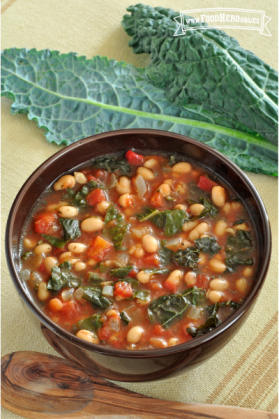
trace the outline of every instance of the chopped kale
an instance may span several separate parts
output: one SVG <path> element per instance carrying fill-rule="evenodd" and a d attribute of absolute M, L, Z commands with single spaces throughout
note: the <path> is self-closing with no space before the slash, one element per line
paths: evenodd
<path fill-rule="evenodd" d="M 232 224 L 234 225 L 232 226 L 242 224 L 245 222 L 245 219 L 240 219 L 236 221 Z"/>
<path fill-rule="evenodd" d="M 185 291 L 182 292 L 182 295 L 188 299 L 190 298 L 189 302 L 193 305 L 195 306 L 199 306 L 200 305 L 204 302 L 205 298 L 205 290 L 201 288 L 198 288 L 194 286 L 195 287 L 190 288 Z"/>
<path fill-rule="evenodd" d="M 106 281 L 107 281 L 107 279 L 100 276 L 97 273 L 93 272 L 89 272 L 89 278 L 88 278 L 90 283 L 93 285 L 98 285 Z"/>
<path fill-rule="evenodd" d="M 112 204 L 110 206 L 107 211 L 104 222 L 107 224 L 112 221 L 114 220 L 115 224 L 110 226 L 108 224 L 105 231 L 113 242 L 116 250 L 121 250 L 122 248 L 122 244 L 126 233 L 128 229 L 128 224 L 124 221 L 123 217 Z"/>
<path fill-rule="evenodd" d="M 139 222 L 142 222 L 147 220 L 160 213 L 161 212 L 157 209 L 145 208 L 144 213 L 142 214 L 137 214 L 137 219 L 138 217 Z"/>
<path fill-rule="evenodd" d="M 100 319 L 101 319 L 102 316 L 99 314 L 95 314 L 91 316 L 82 320 L 78 321 L 75 326 L 75 330 L 81 330 L 83 329 L 91 331 L 96 332 L 102 327 L 103 323 Z"/>
<path fill-rule="evenodd" d="M 132 288 L 137 288 L 139 285 L 139 281 L 135 278 L 128 277 L 126 278 L 120 278 L 115 282 L 126 282 L 130 284 L 131 284 Z"/>
<path fill-rule="evenodd" d="M 150 291 L 146 290 L 138 290 L 133 293 L 133 297 L 134 299 L 136 298 L 140 299 L 144 301 L 149 301 L 150 297 Z"/>
<path fill-rule="evenodd" d="M 83 294 L 82 298 L 83 298 L 92 303 L 95 307 L 103 309 L 103 310 L 107 308 L 112 305 L 111 301 L 107 298 L 101 295 L 101 288 L 99 288 L 95 287 L 95 288 L 86 287 Z"/>
<path fill-rule="evenodd" d="M 185 221 L 191 221 L 202 218 L 206 216 L 214 217 L 218 212 L 218 209 L 211 203 L 209 199 L 202 197 L 197 201 L 188 199 L 187 202 L 191 203 L 189 204 L 194 204 L 198 203 L 203 205 L 205 207 L 201 213 L 197 216 L 190 218 L 187 220 Z"/>
<path fill-rule="evenodd" d="M 70 188 L 66 188 L 66 192 L 63 196 L 63 199 L 67 201 L 71 201 L 75 195 L 75 191 L 74 190 Z"/>
<path fill-rule="evenodd" d="M 177 251 L 173 254 L 173 258 L 175 262 L 184 267 L 188 267 L 194 270 L 196 270 L 198 266 L 197 266 L 199 259 L 199 254 L 200 250 L 197 247 L 191 246 L 185 249 L 181 249 Z"/>
<path fill-rule="evenodd" d="M 164 246 L 166 243 L 166 241 L 164 239 L 162 242 L 161 240 L 160 246 L 158 252 L 161 264 L 164 266 L 169 264 L 171 262 L 173 253 L 172 251 Z"/>
<path fill-rule="evenodd" d="M 167 328 L 171 326 L 175 322 L 182 319 L 186 311 L 189 306 L 189 302 L 187 300 L 183 295 L 179 294 L 172 294 L 170 295 L 164 295 L 152 301 L 148 309 L 148 315 L 151 323 L 155 322 L 159 322 L 163 327 Z"/>
<path fill-rule="evenodd" d="M 125 311 L 123 310 L 124 311 L 120 312 L 120 317 L 123 322 L 127 325 L 128 325 L 131 320 L 131 319 Z"/>
<path fill-rule="evenodd" d="M 235 255 L 230 257 L 229 257 L 225 259 L 225 262 L 228 267 L 230 267 L 238 265 L 253 265 L 253 258 L 242 259 Z"/>
<path fill-rule="evenodd" d="M 71 274 L 71 263 L 67 261 L 65 262 L 64 262 L 58 266 L 54 266 L 51 271 L 51 276 L 49 280 L 47 285 L 47 289 L 53 291 L 59 291 L 61 288 L 66 287 L 70 287 L 75 288 L 79 287 L 81 283 L 80 279 Z"/>
<path fill-rule="evenodd" d="M 64 247 L 67 242 L 67 240 L 64 240 L 50 235 L 42 234 L 42 237 L 50 243 L 53 247 L 62 248 Z"/>
<path fill-rule="evenodd" d="M 150 274 L 151 276 L 159 274 L 165 274 L 169 273 L 169 270 L 168 269 L 160 268 L 155 268 L 153 269 L 144 269 L 145 272 Z"/>
<path fill-rule="evenodd" d="M 221 249 L 221 245 L 220 247 L 217 242 L 215 237 L 209 236 L 207 237 L 205 237 L 194 240 L 195 245 L 196 245 L 200 252 L 213 254 L 217 254 Z"/>
<path fill-rule="evenodd" d="M 253 265 L 253 259 L 249 255 L 249 251 L 252 247 L 252 243 L 250 239 L 250 231 L 241 230 L 237 230 L 236 236 L 230 235 L 227 237 L 227 241 L 225 251 L 226 249 L 226 257 L 225 261 L 226 265 L 230 267 L 238 265 Z"/>
<path fill-rule="evenodd" d="M 120 278 L 124 278 L 125 277 L 132 271 L 133 267 L 134 266 L 127 265 L 126 267 L 122 267 L 114 269 L 111 270 L 110 275 L 113 276 Z"/>
<path fill-rule="evenodd" d="M 120 159 L 116 157 L 100 157 L 93 160 L 93 167 L 95 168 L 99 168 L 104 169 L 111 173 L 117 171 L 118 169 L 121 173 L 126 174 L 130 172 L 131 168 L 129 164 L 124 159 Z"/>
<path fill-rule="evenodd" d="M 152 209 L 147 208 L 143 214 L 138 215 L 139 221 L 141 222 L 149 219 L 151 222 L 159 228 L 164 229 L 164 234 L 169 237 L 177 233 L 182 231 L 183 224 L 186 218 L 186 214 L 185 211 L 176 209 L 170 210 L 160 211 Z"/>
<path fill-rule="evenodd" d="M 64 231 L 64 240 L 68 241 L 69 240 L 73 240 L 81 235 L 81 232 L 79 228 L 79 221 L 75 219 L 59 218 L 59 222 L 62 226 Z"/>

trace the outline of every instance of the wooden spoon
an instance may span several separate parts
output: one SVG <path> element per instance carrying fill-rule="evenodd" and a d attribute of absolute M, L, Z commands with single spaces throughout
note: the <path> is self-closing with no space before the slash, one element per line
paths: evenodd
<path fill-rule="evenodd" d="M 149 419 L 169 418 L 206 419 L 277 419 L 277 414 L 235 407 L 200 404 L 193 404 L 174 402 L 150 398 L 126 390 L 103 379 L 86 373 L 67 361 L 58 357 L 36 352 L 26 351 L 24 352 L 15 352 L 1 357 L 1 387 L 2 391 L 1 398 L 2 405 L 7 409 L 23 417 L 35 419 L 49 419 L 53 418 L 68 419 L 72 418 L 79 419 L 115 419 L 119 418 L 132 419 L 138 418 Z"/>

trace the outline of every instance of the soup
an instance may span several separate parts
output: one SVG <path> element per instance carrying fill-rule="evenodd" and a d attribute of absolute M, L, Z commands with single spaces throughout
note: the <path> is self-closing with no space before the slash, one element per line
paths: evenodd
<path fill-rule="evenodd" d="M 212 330 L 229 317 L 243 302 L 253 284 L 255 275 L 256 243 L 253 227 L 249 221 L 249 214 L 238 196 L 219 180 L 200 167 L 178 156 L 140 154 L 131 149 L 123 155 L 101 157 L 84 167 L 62 176 L 43 194 L 26 223 L 22 240 L 23 251 L 21 276 L 47 316 L 64 329 L 89 342 L 121 349 L 154 349 L 177 345 L 194 339 Z"/>

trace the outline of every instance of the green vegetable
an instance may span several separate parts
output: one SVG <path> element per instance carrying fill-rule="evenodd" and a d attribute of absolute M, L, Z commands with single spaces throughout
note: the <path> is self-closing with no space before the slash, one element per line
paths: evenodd
<path fill-rule="evenodd" d="M 144 214 L 140 214 L 138 217 L 140 221 L 144 221 L 148 219 L 155 225 L 159 228 L 164 229 L 164 234 L 169 237 L 177 233 L 182 231 L 182 229 L 186 215 L 185 211 L 176 209 L 170 210 L 161 211 L 149 209 L 146 209 Z"/>
<path fill-rule="evenodd" d="M 159 268 L 155 268 L 153 269 L 144 269 L 145 272 L 150 274 L 151 276 L 159 274 L 165 274 L 169 273 L 169 270 L 167 269 Z"/>
<path fill-rule="evenodd" d="M 206 216 L 214 217 L 218 212 L 218 209 L 211 203 L 209 199 L 202 197 L 198 201 L 187 199 L 187 202 L 191 204 L 195 204 L 197 203 L 201 204 L 205 207 L 199 215 L 188 219 L 184 221 L 191 221 L 202 218 Z"/>
<path fill-rule="evenodd" d="M 164 246 L 166 244 L 166 240 L 162 240 L 164 241 L 161 241 L 160 246 L 158 252 L 161 264 L 164 266 L 168 265 L 171 262 L 173 253 L 171 250 Z"/>
<path fill-rule="evenodd" d="M 128 224 L 124 221 L 123 217 L 112 204 L 111 204 L 106 213 L 105 219 L 104 221 L 107 225 L 110 221 L 115 220 L 116 224 L 112 226 L 107 227 L 105 231 L 113 242 L 116 250 L 121 250 L 123 241 L 128 228 Z"/>
<path fill-rule="evenodd" d="M 190 300 L 189 301 L 191 305 L 197 306 L 201 305 L 204 301 L 205 299 L 205 295 L 206 293 L 204 289 L 195 287 L 194 287 L 187 289 L 188 290 L 182 292 L 182 295 L 188 299 L 190 296 Z"/>
<path fill-rule="evenodd" d="M 71 274 L 71 263 L 67 261 L 65 262 L 64 262 L 58 266 L 53 267 L 51 271 L 51 276 L 47 284 L 47 289 L 53 291 L 59 291 L 61 288 L 66 287 L 70 287 L 75 288 L 79 287 L 81 283 L 80 279 Z"/>
<path fill-rule="evenodd" d="M 29 258 L 30 256 L 34 256 L 34 253 L 32 252 L 27 252 L 23 254 L 22 254 L 21 258 L 25 260 Z"/>
<path fill-rule="evenodd" d="M 152 323 L 156 321 L 160 323 L 163 327 L 167 328 L 171 326 L 175 321 L 181 320 L 186 311 L 189 306 L 189 303 L 185 297 L 179 294 L 172 294 L 170 295 L 164 295 L 152 301 L 150 305 L 147 310 L 149 318 Z"/>
<path fill-rule="evenodd" d="M 149 78 L 154 85 L 165 89 L 168 100 L 178 105 L 184 106 L 192 102 L 202 104 L 208 109 L 216 109 L 231 119 L 249 128 L 274 144 L 277 144 L 278 114 L 277 98 L 278 94 L 278 73 L 251 52 L 243 49 L 236 40 L 220 30 L 208 28 L 207 23 L 202 23 L 203 30 L 189 30 L 182 36 L 174 36 L 178 26 L 174 20 L 180 13 L 160 7 L 153 8 L 142 4 L 138 4 L 127 8 L 131 15 L 125 15 L 122 24 L 127 34 L 133 37 L 129 44 L 137 55 L 144 52 L 151 54 L 151 62 L 146 71 Z M 188 26 L 184 18 L 184 29 Z"/>
<path fill-rule="evenodd" d="M 204 324 L 201 325 L 197 327 L 190 327 L 186 329 L 187 333 L 189 333 L 193 338 L 198 337 L 212 330 L 220 324 L 218 320 L 217 314 L 218 310 L 220 307 L 229 306 L 233 309 L 237 309 L 240 305 L 240 304 L 233 301 L 227 301 L 229 302 L 217 303 L 213 304 L 215 305 L 209 306 L 207 308 L 208 312 L 209 310 L 210 315 Z"/>
<path fill-rule="evenodd" d="M 103 309 L 103 310 L 107 308 L 112 305 L 111 301 L 107 298 L 101 295 L 101 288 L 91 288 L 87 287 L 84 291 L 82 298 L 83 298 L 92 303 L 95 307 Z"/>
<path fill-rule="evenodd" d="M 114 269 L 111 270 L 110 275 L 115 276 L 119 278 L 123 278 L 125 277 L 132 271 L 133 267 L 134 266 L 127 265 L 126 267 L 122 267 Z"/>
<path fill-rule="evenodd" d="M 67 242 L 67 240 L 63 240 L 59 238 L 50 235 L 42 234 L 41 234 L 43 238 L 49 242 L 52 246 L 59 248 L 63 248 Z"/>
<path fill-rule="evenodd" d="M 133 293 L 133 297 L 134 299 L 136 298 L 140 299 L 144 301 L 149 301 L 150 299 L 150 291 L 141 289 L 142 290 L 138 290 Z"/>
<path fill-rule="evenodd" d="M 93 180 L 90 180 L 87 184 L 83 186 L 80 190 L 74 197 L 73 202 L 72 202 L 74 206 L 81 207 L 86 207 L 88 206 L 87 202 L 86 197 L 89 193 L 92 188 L 93 190 L 97 188 L 102 189 L 104 189 L 104 186 L 100 183 Z"/>
<path fill-rule="evenodd" d="M 123 322 L 127 325 L 128 325 L 131 320 L 131 319 L 125 311 L 123 310 L 124 311 L 120 312 L 120 317 Z"/>
<path fill-rule="evenodd" d="M 96 168 L 101 168 L 106 170 L 112 173 L 118 170 L 124 174 L 130 173 L 131 169 L 131 168 L 129 164 L 125 160 L 117 158 L 118 157 L 99 157 L 93 161 L 93 167 Z"/>
<path fill-rule="evenodd" d="M 81 235 L 81 232 L 79 228 L 79 221 L 75 219 L 59 218 L 59 222 L 62 226 L 64 231 L 64 240 L 68 241 L 69 240 L 73 240 Z"/>
<path fill-rule="evenodd" d="M 188 248 L 179 250 L 174 253 L 173 258 L 179 265 L 184 267 L 188 267 L 194 270 L 196 270 L 198 266 L 197 265 L 197 264 L 199 260 L 199 254 L 200 250 L 196 247 L 192 246 L 188 247 Z"/>
<path fill-rule="evenodd" d="M 103 323 L 100 319 L 101 319 L 102 316 L 99 314 L 95 314 L 85 319 L 78 321 L 75 326 L 77 330 L 81 330 L 83 329 L 91 331 L 96 332 L 102 327 Z"/>
<path fill-rule="evenodd" d="M 219 246 L 217 242 L 215 237 L 209 236 L 207 237 L 205 237 L 194 240 L 195 245 L 196 245 L 199 250 L 200 251 L 204 253 L 216 254 L 221 250 L 221 246 Z"/>
<path fill-rule="evenodd" d="M 2 94 L 13 101 L 11 109 L 13 114 L 26 113 L 30 120 L 35 120 L 39 127 L 45 127 L 47 141 L 59 144 L 69 144 L 96 133 L 117 129 L 142 126 L 176 132 L 209 144 L 225 154 L 243 169 L 266 174 L 277 175 L 277 148 L 253 132 L 243 128 L 237 123 L 229 121 L 227 116 L 222 123 L 222 115 L 215 111 L 205 109 L 199 104 L 190 104 L 185 107 L 172 105 L 167 99 L 164 90 L 153 86 L 148 80 L 144 69 L 138 69 L 129 64 L 99 57 L 89 60 L 74 53 L 62 54 L 56 51 L 45 50 L 41 51 L 11 48 L 2 52 Z M 105 90 L 101 91 L 95 86 L 100 86 L 101 79 Z"/>
<path fill-rule="evenodd" d="M 88 278 L 89 282 L 93 285 L 98 285 L 106 281 L 107 281 L 107 279 L 100 276 L 96 273 L 92 272 L 89 272 L 89 276 Z"/>
<path fill-rule="evenodd" d="M 128 278 L 121 278 L 115 282 L 126 282 L 130 284 L 131 284 L 132 288 L 137 288 L 139 286 L 139 282 L 138 281 L 136 278 L 126 277 Z"/>
<path fill-rule="evenodd" d="M 236 221 L 232 224 L 234 225 L 232 226 L 237 225 L 244 223 L 246 221 L 243 219 L 241 219 Z"/>
<path fill-rule="evenodd" d="M 160 213 L 161 212 L 157 209 L 145 208 L 145 210 L 143 214 L 137 214 L 137 219 L 138 217 L 139 222 L 142 222 L 147 220 Z"/>
<path fill-rule="evenodd" d="M 252 248 L 252 243 L 250 239 L 250 231 L 238 230 L 236 236 L 230 235 L 227 238 L 226 246 L 225 251 L 227 256 L 225 260 L 226 265 L 230 267 L 238 265 L 253 265 L 253 259 L 249 255 L 248 251 Z"/>

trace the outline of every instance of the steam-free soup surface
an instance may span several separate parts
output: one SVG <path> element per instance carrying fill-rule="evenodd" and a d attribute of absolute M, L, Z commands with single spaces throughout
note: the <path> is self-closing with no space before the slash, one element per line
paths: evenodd
<path fill-rule="evenodd" d="M 47 316 L 64 329 L 89 342 L 121 349 L 156 349 L 181 344 L 204 334 L 215 328 L 235 311 L 244 300 L 253 284 L 256 255 L 254 235 L 247 211 L 234 192 L 223 185 L 219 180 L 202 169 L 178 157 L 162 155 L 145 155 L 129 150 L 125 155 L 100 157 L 81 170 L 61 176 L 43 195 L 26 223 L 23 246 L 21 278 L 26 282 Z"/>

